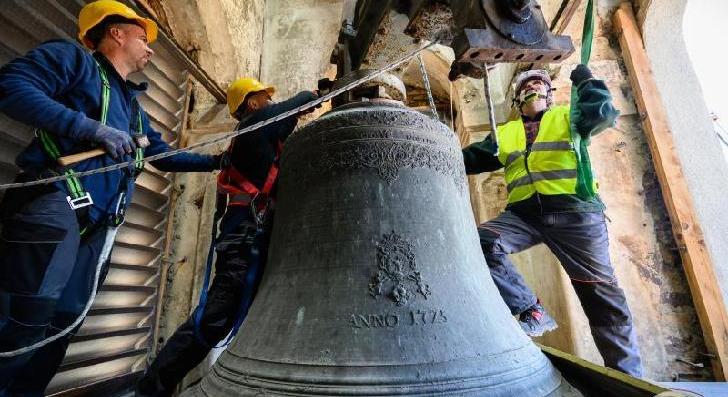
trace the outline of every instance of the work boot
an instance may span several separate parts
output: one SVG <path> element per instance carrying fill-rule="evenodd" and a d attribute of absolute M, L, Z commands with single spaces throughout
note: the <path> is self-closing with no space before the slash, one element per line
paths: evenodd
<path fill-rule="evenodd" d="M 523 312 L 519 316 L 518 322 L 521 327 L 528 336 L 533 337 L 541 336 L 545 333 L 555 330 L 558 326 L 554 319 L 548 314 L 540 303 L 537 303 Z"/>

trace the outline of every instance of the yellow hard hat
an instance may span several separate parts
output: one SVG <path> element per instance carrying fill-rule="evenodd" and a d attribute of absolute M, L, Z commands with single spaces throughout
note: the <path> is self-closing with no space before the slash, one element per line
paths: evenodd
<path fill-rule="evenodd" d="M 234 115 L 239 106 L 244 102 L 248 94 L 249 94 L 261 91 L 266 91 L 269 95 L 273 95 L 275 92 L 275 87 L 263 85 L 260 81 L 252 78 L 240 78 L 229 85 L 227 92 L 227 99 L 229 110 L 231 115 Z"/>
<path fill-rule="evenodd" d="M 105 18 L 113 15 L 117 15 L 127 19 L 136 21 L 145 29 L 148 42 L 151 43 L 157 39 L 158 31 L 157 24 L 151 19 L 140 17 L 136 12 L 126 5 L 118 1 L 112 0 L 99 0 L 88 4 L 81 9 L 78 19 L 79 32 L 78 38 L 87 48 L 94 49 L 92 43 L 86 37 L 87 32 L 102 22 Z"/>

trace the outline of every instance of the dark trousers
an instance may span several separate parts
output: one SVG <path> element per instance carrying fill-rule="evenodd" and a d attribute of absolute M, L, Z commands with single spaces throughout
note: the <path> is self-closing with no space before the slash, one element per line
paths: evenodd
<path fill-rule="evenodd" d="M 188 372 L 203 361 L 213 346 L 220 342 L 231 330 L 241 310 L 244 289 L 256 288 L 260 278 L 252 285 L 245 283 L 246 274 L 256 249 L 261 268 L 266 262 L 271 222 L 269 220 L 259 234 L 249 207 L 231 207 L 223 217 L 220 234 L 216 243 L 215 276 L 208 290 L 208 297 L 200 323 L 200 330 L 205 343 L 201 343 L 195 336 L 194 323 L 194 314 L 178 328 L 157 356 L 138 385 L 137 393 L 146 396 L 171 396 L 177 386 Z"/>
<path fill-rule="evenodd" d="M 618 285 L 609 257 L 607 229 L 603 213 L 558 213 L 535 216 L 507 211 L 478 227 L 482 248 L 493 279 L 502 297 L 515 316 L 536 304 L 537 298 L 509 259 L 508 254 L 517 253 L 540 243 L 545 243 L 558 259 L 568 275 L 588 319 L 595 343 L 607 366 L 637 377 L 642 375 L 641 361 L 631 315 L 623 291 Z"/>
<path fill-rule="evenodd" d="M 90 295 L 98 261 L 105 239 L 106 229 L 102 228 L 81 239 L 76 215 L 67 202 L 64 193 L 52 190 L 34 197 L 29 197 L 21 192 L 9 191 L 0 206 L 3 227 L 0 243 L 0 350 L 8 351 L 31 345 L 68 327 L 82 312 Z M 0 358 L 0 396 L 41 396 L 63 360 L 70 339 L 75 331 L 37 350 L 11 358 Z"/>

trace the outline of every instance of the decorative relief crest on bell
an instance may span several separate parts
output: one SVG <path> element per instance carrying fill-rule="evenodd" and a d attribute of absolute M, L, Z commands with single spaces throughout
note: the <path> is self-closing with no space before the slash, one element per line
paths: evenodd
<path fill-rule="evenodd" d="M 385 295 L 393 300 L 397 306 L 404 306 L 417 294 L 421 295 L 425 300 L 431 293 L 429 285 L 423 281 L 421 272 L 417 270 L 413 244 L 392 230 L 391 234 L 385 234 L 382 240 L 376 244 L 377 248 L 377 257 L 378 273 L 373 276 L 369 286 L 369 293 L 375 299 L 379 296 Z"/>
<path fill-rule="evenodd" d="M 319 162 L 322 169 L 357 169 L 368 168 L 375 169 L 380 177 L 391 186 L 398 178 L 400 171 L 405 168 L 427 168 L 450 177 L 461 192 L 465 190 L 465 177 L 462 170 L 459 150 L 433 150 L 433 145 L 421 144 L 414 142 L 392 142 L 391 137 L 384 135 L 381 141 L 355 142 L 339 144 L 338 150 L 325 152 Z"/>

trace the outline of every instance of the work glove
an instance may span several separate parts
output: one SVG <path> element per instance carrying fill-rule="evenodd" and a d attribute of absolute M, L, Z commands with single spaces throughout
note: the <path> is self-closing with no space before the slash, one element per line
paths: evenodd
<path fill-rule="evenodd" d="M 306 115 L 312 113 L 318 109 L 322 107 L 322 103 L 318 105 L 310 108 L 299 113 L 299 116 L 304 115 Z M 309 91 L 310 95 L 311 93 L 311 98 L 309 102 L 317 99 L 321 96 L 319 90 L 315 90 L 313 91 Z"/>
<path fill-rule="evenodd" d="M 594 78 L 594 77 L 591 71 L 587 66 L 583 64 L 579 64 L 570 74 L 570 78 L 574 85 L 578 86 L 583 82 Z"/>
<path fill-rule="evenodd" d="M 135 150 L 136 146 L 130 134 L 126 132 L 101 124 L 100 124 L 92 137 L 92 140 L 104 146 L 106 152 L 114 158 L 117 159 L 123 158 L 124 154 L 131 154 Z"/>
<path fill-rule="evenodd" d="M 453 62 L 451 66 L 450 70 L 448 74 L 448 79 L 453 82 L 459 79 L 460 77 L 465 76 L 477 79 L 481 79 L 485 77 L 485 73 L 482 67 L 473 64 L 469 62 Z"/>

